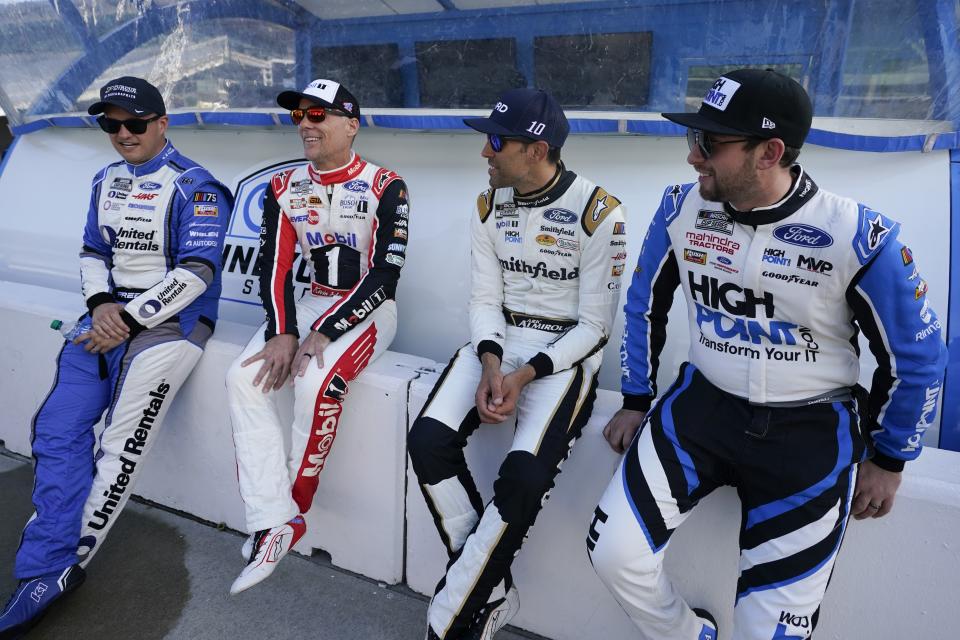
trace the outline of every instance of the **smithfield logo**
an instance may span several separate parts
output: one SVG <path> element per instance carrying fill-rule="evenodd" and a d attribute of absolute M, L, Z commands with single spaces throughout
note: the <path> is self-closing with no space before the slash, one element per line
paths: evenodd
<path fill-rule="evenodd" d="M 365 181 L 357 179 L 356 180 L 352 180 L 346 183 L 344 183 L 343 188 L 349 191 L 356 193 L 362 193 L 368 190 L 370 185 Z"/>
<path fill-rule="evenodd" d="M 145 191 L 154 191 L 158 190 L 162 188 L 161 184 L 155 182 L 147 181 L 148 182 L 143 182 L 138 185 L 139 188 Z"/>
<path fill-rule="evenodd" d="M 794 223 L 780 226 L 774 229 L 773 235 L 780 240 L 786 243 L 798 246 L 820 248 L 831 246 L 833 243 L 833 238 L 826 232 L 818 228 L 808 225 Z"/>
<path fill-rule="evenodd" d="M 574 223 L 578 220 L 578 216 L 573 212 L 565 209 L 555 208 L 553 209 L 549 209 L 543 213 L 544 219 L 561 224 L 570 224 Z"/>

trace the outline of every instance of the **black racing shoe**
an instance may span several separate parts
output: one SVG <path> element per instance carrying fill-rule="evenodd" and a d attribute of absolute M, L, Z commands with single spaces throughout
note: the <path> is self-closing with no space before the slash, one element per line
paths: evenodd
<path fill-rule="evenodd" d="M 718 631 L 719 628 L 712 614 L 706 610 L 701 608 L 693 608 L 692 610 L 703 623 L 698 640 L 718 640 L 719 636 Z"/>
<path fill-rule="evenodd" d="M 78 564 L 63 570 L 21 581 L 9 600 L 0 617 L 0 640 L 10 640 L 22 637 L 25 633 L 37 624 L 47 612 L 52 604 L 80 586 L 85 581 L 85 572 Z"/>
<path fill-rule="evenodd" d="M 512 585 L 504 597 L 487 603 L 477 615 L 477 619 L 464 636 L 464 640 L 492 640 L 495 634 L 511 620 L 519 610 L 519 598 L 517 588 Z"/>

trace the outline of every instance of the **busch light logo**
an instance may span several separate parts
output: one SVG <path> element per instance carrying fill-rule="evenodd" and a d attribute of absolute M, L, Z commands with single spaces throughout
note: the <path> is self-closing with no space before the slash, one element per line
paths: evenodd
<path fill-rule="evenodd" d="M 732 261 L 728 258 L 724 256 L 717 256 L 716 260 L 722 264 L 727 265 L 732 265 Z"/>
<path fill-rule="evenodd" d="M 154 191 L 162 189 L 162 185 L 156 182 L 147 181 L 139 184 L 138 186 L 141 190 L 148 191 Z"/>
<path fill-rule="evenodd" d="M 808 225 L 795 223 L 780 226 L 773 230 L 773 235 L 780 240 L 786 243 L 802 247 L 821 248 L 827 247 L 833 245 L 833 238 L 826 232 L 818 228 Z"/>
<path fill-rule="evenodd" d="M 578 220 L 578 216 L 573 212 L 565 209 L 555 208 L 544 212 L 543 216 L 545 220 L 561 224 L 570 224 L 574 223 Z"/>
<path fill-rule="evenodd" d="M 356 193 L 361 193 L 366 192 L 369 188 L 369 183 L 362 180 L 357 179 L 344 183 L 343 188 L 349 191 Z"/>

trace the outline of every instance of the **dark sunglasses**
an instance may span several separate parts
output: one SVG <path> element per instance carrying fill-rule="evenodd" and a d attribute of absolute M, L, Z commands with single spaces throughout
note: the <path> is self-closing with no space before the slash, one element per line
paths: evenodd
<path fill-rule="evenodd" d="M 497 134 L 487 134 L 488 141 L 493 151 L 498 153 L 502 151 L 507 141 L 513 140 L 528 143 L 532 143 L 536 140 L 520 136 L 504 136 Z"/>
<path fill-rule="evenodd" d="M 295 125 L 299 125 L 305 118 L 312 123 L 322 123 L 328 115 L 334 115 L 344 117 L 349 117 L 347 113 L 323 107 L 312 107 L 307 109 L 294 109 L 290 111 L 290 116 L 292 121 Z"/>
<path fill-rule="evenodd" d="M 715 151 L 715 147 L 719 145 L 742 142 L 748 142 L 752 138 L 740 138 L 736 139 L 719 141 L 712 138 L 702 130 L 688 128 L 686 134 L 689 151 L 693 151 L 697 146 L 704 158 L 709 159 Z"/>
<path fill-rule="evenodd" d="M 145 133 L 149 124 L 162 118 L 162 115 L 157 115 L 146 119 L 136 118 L 132 118 L 124 120 L 118 120 L 101 115 L 97 119 L 98 124 L 103 131 L 109 134 L 117 134 L 120 130 L 121 126 L 125 127 L 131 134 L 140 135 Z"/>

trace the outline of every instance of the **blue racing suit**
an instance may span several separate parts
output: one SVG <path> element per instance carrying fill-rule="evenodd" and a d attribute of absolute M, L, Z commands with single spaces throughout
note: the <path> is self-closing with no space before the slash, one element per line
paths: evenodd
<path fill-rule="evenodd" d="M 670 537 L 703 498 L 722 485 L 735 486 L 742 505 L 739 574 L 732 639 L 810 638 L 849 517 L 858 467 L 871 443 L 875 465 L 894 472 L 919 454 L 921 437 L 935 417 L 947 357 L 939 320 L 926 299 L 926 288 L 909 249 L 898 240 L 901 225 L 864 205 L 822 190 L 796 165 L 792 189 L 783 200 L 769 207 L 740 212 L 725 203 L 705 201 L 692 184 L 668 187 L 652 221 L 628 292 L 622 357 L 624 408 L 647 412 L 644 422 L 595 511 L 587 542 L 593 566 L 634 622 L 650 636 L 668 640 L 693 640 L 713 633 L 681 598 L 661 568 Z M 666 337 L 667 315 L 678 285 L 685 295 L 691 341 L 689 355 L 674 383 L 657 399 L 656 374 Z M 858 333 L 863 331 L 878 362 L 868 399 L 860 387 Z"/>
<path fill-rule="evenodd" d="M 51 573 L 91 559 L 131 494 L 140 469 L 174 397 L 197 361 L 214 329 L 221 286 L 221 251 L 233 201 L 230 191 L 201 166 L 183 156 L 168 142 L 158 155 L 140 166 L 117 161 L 95 175 L 80 256 L 82 289 L 90 314 L 100 304 L 116 302 L 125 305 L 121 315 L 131 330 L 129 339 L 104 354 L 89 353 L 81 346 L 66 342 L 58 358 L 54 385 L 33 419 L 32 449 L 35 462 L 34 515 L 26 525 L 16 559 L 15 574 L 20 579 Z M 94 428 L 106 410 L 105 427 L 94 456 Z M 80 320 L 89 323 L 89 313 Z"/>

